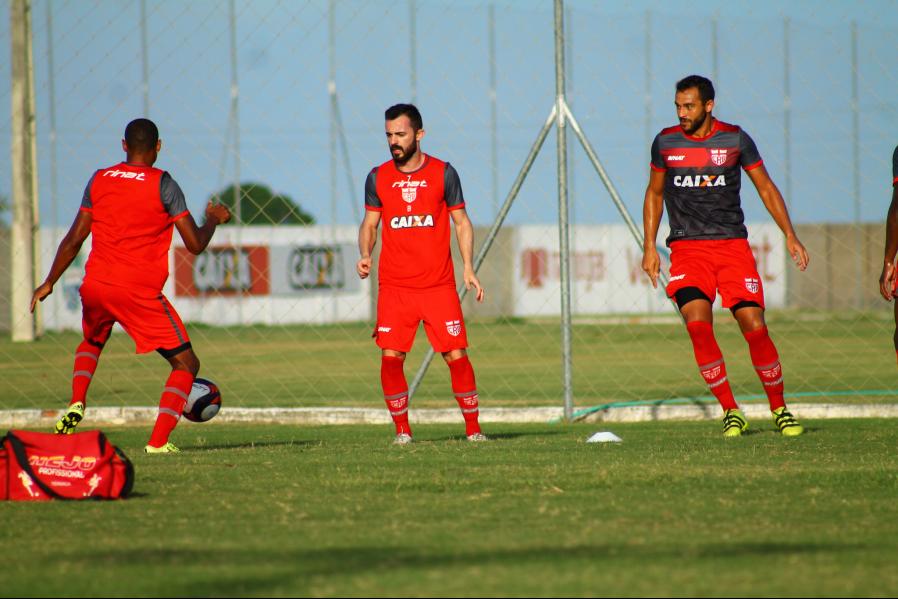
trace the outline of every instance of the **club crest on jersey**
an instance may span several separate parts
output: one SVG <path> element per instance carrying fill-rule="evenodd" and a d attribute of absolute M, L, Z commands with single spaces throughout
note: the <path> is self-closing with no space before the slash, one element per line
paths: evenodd
<path fill-rule="evenodd" d="M 759 279 L 755 278 L 745 278 L 745 286 L 748 291 L 753 294 L 758 293 L 760 284 Z"/>
<path fill-rule="evenodd" d="M 678 187 L 711 187 L 726 186 L 725 176 L 722 174 L 718 175 L 676 175 L 673 179 L 674 185 Z"/>
<path fill-rule="evenodd" d="M 448 333 L 454 337 L 456 337 L 460 334 L 462 326 L 461 325 L 461 321 L 457 320 L 452 321 L 446 321 L 446 328 Z"/>
<path fill-rule="evenodd" d="M 415 227 L 433 227 L 434 223 L 433 216 L 429 214 L 424 215 L 419 215 L 397 216 L 393 217 L 390 221 L 390 227 L 393 229 L 401 229 Z"/>
<path fill-rule="evenodd" d="M 711 160 L 715 165 L 719 166 L 723 166 L 727 159 L 727 149 L 710 149 Z"/>
<path fill-rule="evenodd" d="M 392 184 L 392 188 L 398 188 L 401 190 L 402 198 L 405 202 L 410 203 L 414 202 L 416 199 L 418 188 L 422 188 L 427 187 L 427 180 L 413 181 L 411 179 L 411 175 L 408 175 L 406 180 L 402 181 L 397 181 Z"/>

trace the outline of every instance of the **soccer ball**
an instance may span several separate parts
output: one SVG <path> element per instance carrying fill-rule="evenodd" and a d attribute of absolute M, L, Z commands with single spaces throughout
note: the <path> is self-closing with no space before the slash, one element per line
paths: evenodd
<path fill-rule="evenodd" d="M 196 378 L 194 382 L 183 411 L 183 415 L 189 420 L 195 422 L 205 422 L 211 419 L 219 412 L 221 405 L 221 395 L 219 389 L 216 384 L 209 380 L 201 378 Z"/>

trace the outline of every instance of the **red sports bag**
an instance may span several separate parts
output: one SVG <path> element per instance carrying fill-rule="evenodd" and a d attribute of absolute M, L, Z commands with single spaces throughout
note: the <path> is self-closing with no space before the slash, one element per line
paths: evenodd
<path fill-rule="evenodd" d="M 133 465 L 121 450 L 109 443 L 101 431 L 92 431 L 67 435 L 11 430 L 0 441 L 0 499 L 38 501 L 53 499 L 124 498 L 130 494 L 134 479 Z"/>

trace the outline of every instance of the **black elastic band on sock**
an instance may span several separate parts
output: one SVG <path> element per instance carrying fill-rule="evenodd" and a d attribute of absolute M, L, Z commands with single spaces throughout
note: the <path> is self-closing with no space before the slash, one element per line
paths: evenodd
<path fill-rule="evenodd" d="M 169 359 L 193 347 L 189 341 L 181 345 L 171 349 L 157 348 L 156 350 L 163 358 Z"/>
<path fill-rule="evenodd" d="M 761 308 L 761 307 L 757 302 L 751 301 L 741 301 L 729 308 L 734 315 L 737 310 L 742 308 L 746 308 L 750 307 Z"/>
<path fill-rule="evenodd" d="M 688 303 L 695 300 L 700 299 L 711 302 L 710 298 L 697 287 L 686 287 L 675 292 L 674 297 L 679 309 L 681 309 Z"/>

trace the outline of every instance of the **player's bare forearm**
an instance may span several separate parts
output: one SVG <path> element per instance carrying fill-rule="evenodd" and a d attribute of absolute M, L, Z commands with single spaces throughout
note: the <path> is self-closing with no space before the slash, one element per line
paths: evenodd
<path fill-rule="evenodd" d="M 484 290 L 478 279 L 474 270 L 473 261 L 474 235 L 473 226 L 464 209 L 458 209 L 451 212 L 455 228 L 460 252 L 464 266 L 463 278 L 466 289 L 475 291 L 477 301 L 482 302 L 484 298 Z"/>
<path fill-rule="evenodd" d="M 177 228 L 186 248 L 195 255 L 202 253 L 210 242 L 218 225 L 228 222 L 231 217 L 231 213 L 225 205 L 208 202 L 205 212 L 205 221 L 201 228 L 197 226 L 195 221 L 189 213 L 175 222 Z"/>
<path fill-rule="evenodd" d="M 892 296 L 892 291 L 895 285 L 896 271 L 895 257 L 898 252 L 898 184 L 893 189 L 892 200 L 887 214 L 886 223 L 886 238 L 882 271 L 879 280 L 880 292 L 884 299 L 891 302 Z"/>
<path fill-rule="evenodd" d="M 375 211 L 367 210 L 359 229 L 358 243 L 360 258 L 357 264 L 357 274 L 363 279 L 368 277 L 370 273 L 372 260 L 371 255 L 376 244 L 377 232 L 380 220 L 380 213 Z"/>
<path fill-rule="evenodd" d="M 885 261 L 894 263 L 895 258 L 898 251 L 898 184 L 893 188 L 893 192 L 890 206 L 888 210 L 886 222 L 886 239 L 884 257 Z"/>
<path fill-rule="evenodd" d="M 805 271 L 809 262 L 809 256 L 806 250 L 798 238 L 791 221 L 783 196 L 768 174 L 765 167 L 762 165 L 754 169 L 747 171 L 758 192 L 761 199 L 774 221 L 786 237 L 787 250 L 799 269 Z"/>
<path fill-rule="evenodd" d="M 651 280 L 653 287 L 657 288 L 657 280 L 660 273 L 660 257 L 657 250 L 656 243 L 657 234 L 663 212 L 663 194 L 664 172 L 652 170 L 650 174 L 650 180 L 645 193 L 643 212 L 643 247 L 644 251 L 642 263 L 642 267 Z"/>
<path fill-rule="evenodd" d="M 473 226 L 466 214 L 461 214 L 456 220 L 456 213 L 463 213 L 463 209 L 452 212 L 455 223 L 455 228 L 460 252 L 465 269 L 469 269 L 473 270 L 473 257 L 474 237 Z"/>
<path fill-rule="evenodd" d="M 49 272 L 43 283 L 34 291 L 31 303 L 31 311 L 33 312 L 38 301 L 42 301 L 51 293 L 55 284 L 77 256 L 85 240 L 90 233 L 92 220 L 90 213 L 85 211 L 79 211 L 78 215 L 67 233 L 60 243 Z"/>

